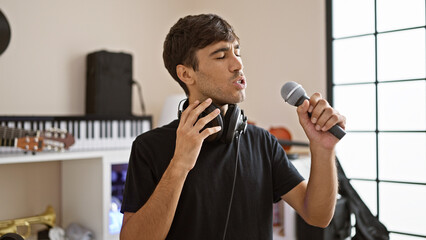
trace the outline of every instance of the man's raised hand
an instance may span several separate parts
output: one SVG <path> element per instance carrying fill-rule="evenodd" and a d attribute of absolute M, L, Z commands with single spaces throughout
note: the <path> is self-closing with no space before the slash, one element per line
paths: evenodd
<path fill-rule="evenodd" d="M 194 167 L 200 151 L 203 142 L 207 137 L 220 131 L 222 127 L 216 126 L 202 130 L 208 123 L 220 114 L 220 110 L 216 109 L 204 117 L 198 119 L 199 116 L 213 101 L 209 98 L 201 103 L 197 100 L 189 105 L 181 114 L 179 125 L 177 129 L 176 146 L 173 159 L 173 163 L 189 172 Z"/>

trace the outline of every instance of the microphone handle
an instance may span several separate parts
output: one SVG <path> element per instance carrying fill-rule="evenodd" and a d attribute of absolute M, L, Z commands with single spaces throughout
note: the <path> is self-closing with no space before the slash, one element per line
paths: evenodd
<path fill-rule="evenodd" d="M 338 125 L 334 125 L 333 127 L 328 130 L 328 132 L 329 132 L 334 135 L 334 136 L 340 140 L 341 139 L 346 135 L 346 132 Z M 309 100 L 309 97 L 305 95 L 306 96 L 299 97 L 301 98 L 297 101 L 296 106 L 297 106 L 301 105 L 304 101 L 305 100 Z M 309 117 L 310 119 L 311 117 L 311 113 L 308 113 Z"/>
<path fill-rule="evenodd" d="M 336 124 L 337 125 L 335 125 L 327 131 L 329 132 L 333 135 L 340 140 L 346 135 L 345 129 L 344 131 L 340 126 Z M 308 113 L 308 115 L 311 119 L 311 113 Z"/>
<path fill-rule="evenodd" d="M 339 139 L 339 140 L 343 138 L 346 134 L 345 130 L 343 129 L 338 125 L 334 125 L 333 127 L 328 130 L 331 133 L 337 138 Z"/>

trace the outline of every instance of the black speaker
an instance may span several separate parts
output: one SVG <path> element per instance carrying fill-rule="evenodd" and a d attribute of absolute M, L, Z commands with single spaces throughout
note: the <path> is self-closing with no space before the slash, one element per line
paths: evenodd
<path fill-rule="evenodd" d="M 86 114 L 109 116 L 123 115 L 127 116 L 131 115 L 132 87 L 132 83 L 133 79 L 132 74 L 132 55 L 127 53 L 119 52 L 97 51 L 87 55 L 86 64 L 87 62 L 86 77 Z"/>

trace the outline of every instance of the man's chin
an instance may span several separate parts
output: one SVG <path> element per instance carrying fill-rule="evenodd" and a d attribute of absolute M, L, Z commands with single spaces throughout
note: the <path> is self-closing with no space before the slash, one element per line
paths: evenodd
<path fill-rule="evenodd" d="M 240 97 L 237 103 L 235 103 L 235 104 L 243 102 L 245 99 L 246 98 L 245 91 L 243 91 L 242 93 L 241 91 Z"/>
<path fill-rule="evenodd" d="M 245 100 L 245 96 L 237 99 L 233 99 L 229 100 L 221 101 L 215 104 L 222 106 L 228 104 L 237 104 L 241 103 Z"/>

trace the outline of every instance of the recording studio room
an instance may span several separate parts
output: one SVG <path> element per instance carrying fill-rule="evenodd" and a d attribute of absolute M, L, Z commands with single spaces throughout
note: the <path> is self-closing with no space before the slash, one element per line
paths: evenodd
<path fill-rule="evenodd" d="M 426 240 L 426 0 L 320 0 L 316 1 L 276 0 L 219 0 L 215 1 L 199 0 L 109 0 L 71 1 L 37 0 L 28 1 L 0 0 L 0 239 L 105 240 L 119 240 L 123 219 L 121 209 L 133 143 L 138 136 L 166 125 L 177 119 L 187 95 L 164 66 L 163 55 L 164 43 L 170 29 L 179 19 L 189 15 L 216 14 L 229 22 L 238 37 L 238 59 L 243 62 L 244 82 L 245 100 L 237 104 L 245 124 L 266 130 L 285 150 L 287 158 L 304 179 L 310 179 L 312 145 L 298 117 L 297 107 L 302 103 L 291 103 L 292 94 L 302 89 L 305 97 L 318 92 L 337 113 L 346 119 L 342 132 L 335 147 L 335 168 L 338 187 L 333 216 L 327 227 L 310 226 L 286 201 L 271 201 L 270 214 L 272 240 L 347 240 L 351 239 L 384 240 Z M 239 204 L 233 188 L 223 236 L 224 240 L 231 208 Z M 242 222 L 248 230 L 254 224 Z M 287 83 L 293 84 L 290 90 L 286 90 Z M 232 235 L 232 223 L 228 229 Z"/>

